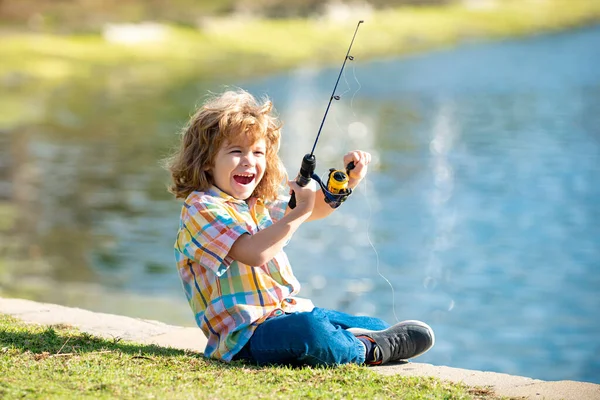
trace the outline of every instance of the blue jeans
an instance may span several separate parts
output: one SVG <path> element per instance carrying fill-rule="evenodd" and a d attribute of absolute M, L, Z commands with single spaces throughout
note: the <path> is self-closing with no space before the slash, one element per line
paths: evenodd
<path fill-rule="evenodd" d="M 273 364 L 327 366 L 349 363 L 363 364 L 365 360 L 365 348 L 361 341 L 357 339 L 345 329 L 353 327 L 375 330 L 387 329 L 389 325 L 381 319 L 362 316 L 354 316 L 337 311 L 319 308 L 315 308 L 310 312 L 299 312 L 282 315 L 270 318 L 258 326 L 250 340 L 239 353 L 234 356 L 234 360 L 242 360 L 262 365 Z"/>

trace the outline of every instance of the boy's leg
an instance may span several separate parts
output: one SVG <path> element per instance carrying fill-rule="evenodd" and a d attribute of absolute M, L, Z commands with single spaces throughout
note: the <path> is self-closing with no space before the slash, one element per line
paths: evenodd
<path fill-rule="evenodd" d="M 320 309 L 328 318 L 333 325 L 338 326 L 343 329 L 353 328 L 357 328 L 371 330 L 381 330 L 389 328 L 391 326 L 384 321 L 378 318 L 365 316 L 355 316 L 339 311 L 327 309 Z"/>
<path fill-rule="evenodd" d="M 288 314 L 268 319 L 257 328 L 249 342 L 236 359 L 243 359 L 263 365 L 267 364 L 318 365 L 333 365 L 349 363 L 355 363 L 362 364 L 365 360 L 365 348 L 361 341 L 351 333 L 342 328 L 340 324 L 334 324 L 329 320 L 328 315 L 323 309 L 315 308 L 314 311 Z"/>
<path fill-rule="evenodd" d="M 349 331 L 364 342 L 367 352 L 367 364 L 378 364 L 409 359 L 416 357 L 428 351 L 435 344 L 435 336 L 431 327 L 421 321 L 411 320 L 403 321 L 391 326 L 378 318 L 354 316 L 334 310 L 322 310 L 333 324 Z"/>

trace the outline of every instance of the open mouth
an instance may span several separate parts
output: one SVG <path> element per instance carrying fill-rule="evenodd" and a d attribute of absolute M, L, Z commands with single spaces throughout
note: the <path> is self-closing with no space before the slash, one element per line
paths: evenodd
<path fill-rule="evenodd" d="M 233 176 L 233 177 L 236 182 L 243 185 L 246 185 L 250 183 L 254 180 L 255 175 L 253 174 L 237 174 Z"/>

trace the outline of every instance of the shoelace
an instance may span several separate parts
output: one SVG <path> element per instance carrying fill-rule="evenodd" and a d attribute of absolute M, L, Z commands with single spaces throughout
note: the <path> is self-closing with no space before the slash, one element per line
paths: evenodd
<path fill-rule="evenodd" d="M 406 359 L 415 354 L 416 346 L 415 342 L 408 333 L 403 333 L 397 336 L 391 337 L 388 340 L 390 347 L 391 351 L 391 355 L 390 359 L 395 360 Z"/>

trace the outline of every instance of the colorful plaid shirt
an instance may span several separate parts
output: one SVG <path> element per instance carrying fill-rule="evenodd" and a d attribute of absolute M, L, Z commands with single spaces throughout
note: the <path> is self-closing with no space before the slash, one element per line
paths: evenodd
<path fill-rule="evenodd" d="M 175 246 L 176 261 L 183 287 L 197 323 L 208 339 L 205 356 L 220 359 L 227 362 L 247 343 L 257 326 L 267 318 L 274 310 L 286 308 L 286 299 L 299 291 L 300 285 L 293 273 L 286 254 L 282 251 L 264 265 L 251 266 L 232 259 L 228 254 L 235 241 L 243 234 L 253 234 L 269 226 L 284 216 L 287 201 L 280 200 L 267 204 L 253 197 L 247 202 L 235 199 L 214 186 L 205 192 L 193 192 L 187 198 L 182 208 L 179 228 Z"/>

